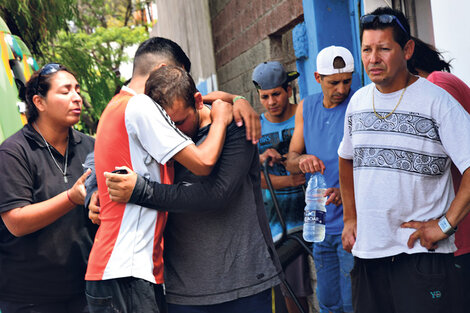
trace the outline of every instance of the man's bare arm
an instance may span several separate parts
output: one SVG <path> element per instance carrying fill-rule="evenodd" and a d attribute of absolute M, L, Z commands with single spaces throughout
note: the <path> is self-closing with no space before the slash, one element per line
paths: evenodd
<path fill-rule="evenodd" d="M 304 124 L 303 117 L 303 99 L 298 105 L 296 110 L 295 121 L 295 126 L 293 135 L 291 139 L 289 148 L 289 152 L 287 156 L 286 165 L 285 165 L 287 170 L 292 173 L 301 173 L 299 166 L 299 157 L 304 153 L 305 149 L 305 145 L 303 135 L 303 128 Z"/>
<path fill-rule="evenodd" d="M 310 173 L 319 172 L 323 173 L 325 169 L 324 163 L 320 159 L 313 155 L 304 154 L 305 149 L 304 134 L 303 105 L 303 99 L 297 107 L 295 121 L 295 127 L 293 135 L 290 142 L 289 151 L 288 156 L 287 154 L 286 168 L 289 172 L 294 173 Z"/>
<path fill-rule="evenodd" d="M 353 170 L 353 161 L 339 157 L 339 174 L 340 186 L 343 208 L 343 214 L 344 226 L 342 236 L 343 248 L 350 253 L 356 241 L 357 229 L 357 220 L 354 191 Z"/>
<path fill-rule="evenodd" d="M 274 190 L 290 187 L 294 187 L 302 185 L 306 182 L 304 174 L 294 174 L 282 176 L 275 175 L 269 174 L 270 179 L 273 186 Z M 264 189 L 268 189 L 268 188 L 265 177 L 263 172 L 261 172 L 261 187 Z"/>

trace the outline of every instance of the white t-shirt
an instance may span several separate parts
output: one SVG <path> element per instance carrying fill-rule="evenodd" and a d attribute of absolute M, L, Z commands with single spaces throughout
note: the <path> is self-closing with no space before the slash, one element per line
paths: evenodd
<path fill-rule="evenodd" d="M 458 102 L 442 89 L 420 77 L 416 82 L 409 86 L 405 92 L 401 102 L 393 114 L 384 120 L 376 117 L 372 105 L 372 97 L 374 93 L 376 111 L 383 116 L 391 112 L 399 100 L 402 90 L 387 94 L 380 93 L 373 84 L 364 87 L 355 93 L 350 102 L 346 114 L 343 139 L 338 150 L 339 157 L 353 160 L 355 197 L 357 216 L 357 239 L 352 251 L 353 255 L 362 258 L 378 258 L 404 253 L 429 252 L 417 241 L 412 249 L 407 248 L 408 237 L 416 230 L 399 227 L 403 223 L 409 221 L 426 221 L 439 218 L 447 211 L 454 197 L 450 169 L 451 159 L 462 173 L 470 166 L 470 117 Z M 439 241 L 436 252 L 448 253 L 455 252 L 454 235 L 447 239 Z"/>

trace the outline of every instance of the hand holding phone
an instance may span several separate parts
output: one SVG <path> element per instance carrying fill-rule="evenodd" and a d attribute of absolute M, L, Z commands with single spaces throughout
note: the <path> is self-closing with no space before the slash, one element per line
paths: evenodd
<path fill-rule="evenodd" d="M 109 195 L 109 197 L 112 201 L 125 203 L 129 201 L 136 183 L 138 175 L 131 169 L 124 166 L 115 169 L 112 173 L 107 172 L 103 173 L 106 179 L 105 181 Z"/>
<path fill-rule="evenodd" d="M 121 174 L 128 174 L 128 171 L 125 169 L 117 169 L 113 171 L 112 172 L 112 173 Z"/>

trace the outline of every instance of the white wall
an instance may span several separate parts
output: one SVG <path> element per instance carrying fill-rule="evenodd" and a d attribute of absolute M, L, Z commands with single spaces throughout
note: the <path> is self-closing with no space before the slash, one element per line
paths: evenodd
<path fill-rule="evenodd" d="M 379 7 L 387 6 L 391 7 L 392 0 L 363 0 L 363 8 L 364 12 L 362 13 L 366 14 L 370 13 Z"/>
<path fill-rule="evenodd" d="M 211 88 L 217 88 L 215 77 L 215 63 L 210 20 L 208 0 L 156 0 L 158 11 L 158 20 L 151 32 L 149 36 L 159 36 L 168 38 L 178 43 L 188 56 L 191 61 L 191 74 L 196 84 L 207 81 Z"/>
<path fill-rule="evenodd" d="M 140 44 L 138 44 L 125 48 L 124 53 L 129 56 L 130 60 L 127 62 L 122 62 L 119 68 L 119 70 L 121 74 L 122 80 L 125 81 L 131 78 L 132 77 L 133 65 L 133 61 L 135 53 L 136 52 L 139 45 Z"/>
<path fill-rule="evenodd" d="M 430 44 L 435 45 L 434 31 L 432 15 L 431 7 L 430 2 L 432 0 L 419 0 L 415 2 L 415 11 L 416 17 L 415 17 L 417 29 L 417 37 L 425 42 Z"/>
<path fill-rule="evenodd" d="M 454 59 L 451 63 L 452 67 L 451 71 L 470 86 L 470 38 L 469 34 L 470 28 L 470 18 L 467 16 L 470 11 L 470 1 L 466 0 L 431 0 L 431 4 L 435 43 L 436 48 L 444 52 L 443 56 L 447 60 Z"/>

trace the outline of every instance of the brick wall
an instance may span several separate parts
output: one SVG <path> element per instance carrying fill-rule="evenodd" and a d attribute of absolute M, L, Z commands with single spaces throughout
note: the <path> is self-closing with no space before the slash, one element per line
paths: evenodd
<path fill-rule="evenodd" d="M 261 62 L 269 60 L 277 60 L 286 65 L 289 70 L 295 70 L 295 58 L 292 46 L 292 36 L 291 31 L 294 26 L 303 20 L 303 13 L 302 0 L 209 0 L 209 4 L 217 75 L 220 89 L 228 92 L 241 94 L 248 98 L 258 111 L 263 111 L 252 83 L 251 76 L 254 67 Z"/>
<path fill-rule="evenodd" d="M 213 15 L 211 20 L 216 61 L 216 66 L 220 67 L 232 60 L 237 56 L 248 50 L 270 35 L 281 34 L 287 29 L 291 28 L 301 20 L 303 16 L 302 0 L 232 0 L 230 1 L 222 1 L 227 4 L 217 12 Z M 219 2 L 222 0 L 210 1 L 210 3 Z"/>

